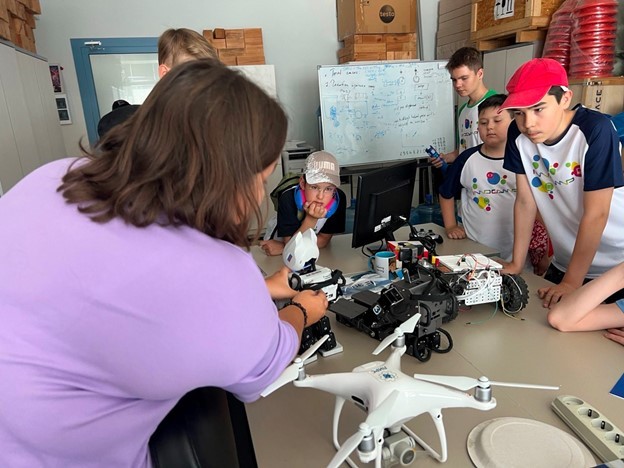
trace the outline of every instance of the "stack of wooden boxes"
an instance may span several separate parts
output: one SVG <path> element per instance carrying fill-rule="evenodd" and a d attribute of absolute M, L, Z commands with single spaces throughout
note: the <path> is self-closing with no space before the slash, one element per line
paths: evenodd
<path fill-rule="evenodd" d="M 344 63 L 353 61 L 396 60 L 414 59 L 418 58 L 416 33 L 405 33 L 403 34 L 355 34 L 344 38 L 344 47 L 338 50 L 338 55 L 339 63 Z"/>
<path fill-rule="evenodd" d="M 471 39 L 476 43 L 476 47 L 480 50 L 489 50 L 518 43 L 537 41 L 545 39 L 547 29 L 551 19 L 552 15 L 563 2 L 563 0 L 529 0 L 525 2 L 513 1 L 502 2 L 498 0 L 472 0 L 472 10 Z"/>
<path fill-rule="evenodd" d="M 396 60 L 418 59 L 418 46 L 416 30 L 417 18 L 417 11 L 416 0 L 337 0 L 338 28 L 338 40 L 344 41 L 344 47 L 338 51 L 338 58 L 339 64 L 354 61 Z"/>
<path fill-rule="evenodd" d="M 462 47 L 471 46 L 472 42 L 470 38 L 471 18 L 472 5 L 471 0 L 440 0 L 438 14 L 438 28 L 436 38 L 436 59 L 448 59 L 454 52 Z"/>
<path fill-rule="evenodd" d="M 0 39 L 10 40 L 15 45 L 31 52 L 36 53 L 35 39 L 33 31 L 36 27 L 34 15 L 40 14 L 41 10 L 39 0 L 0 0 Z"/>
<path fill-rule="evenodd" d="M 217 50 L 219 58 L 225 65 L 252 65 L 265 64 L 265 60 L 263 47 L 262 28 L 230 29 L 215 28 L 214 30 L 204 30 L 203 35 Z"/>

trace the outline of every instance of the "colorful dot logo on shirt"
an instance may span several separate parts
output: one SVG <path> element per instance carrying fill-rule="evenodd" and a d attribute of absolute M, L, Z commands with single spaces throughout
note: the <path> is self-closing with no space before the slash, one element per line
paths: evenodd
<path fill-rule="evenodd" d="M 486 175 L 486 179 L 491 185 L 495 185 L 499 184 L 503 185 L 507 183 L 507 175 L 505 175 L 501 176 L 501 175 L 495 172 L 494 172 L 489 171 Z"/>
<path fill-rule="evenodd" d="M 469 129 L 471 126 L 471 121 L 469 119 L 465 119 L 464 121 L 464 125 L 465 129 Z"/>
<path fill-rule="evenodd" d="M 489 198 L 484 196 L 474 196 L 472 199 L 474 203 L 476 203 L 478 207 L 488 212 L 492 209 Z M 478 180 L 476 177 L 472 179 L 472 187 L 475 191 L 479 190 Z M 490 179 L 490 176 L 494 174 L 491 172 L 487 172 L 487 178 Z"/>
<path fill-rule="evenodd" d="M 541 161 L 550 175 L 554 175 L 556 174 L 558 169 L 559 169 L 559 165 L 558 163 L 554 163 L 551 168 L 550 162 L 546 158 L 542 158 L 538 155 L 533 156 L 533 161 L 532 165 L 535 170 L 539 169 L 540 161 Z"/>
<path fill-rule="evenodd" d="M 531 185 L 536 188 L 540 191 L 548 194 L 548 195 L 550 199 L 554 199 L 553 190 L 554 185 L 552 183 L 548 182 L 543 182 L 540 178 L 536 176 L 531 181 Z"/>
<path fill-rule="evenodd" d="M 566 162 L 565 166 L 571 169 L 570 174 L 575 177 L 580 177 L 582 176 L 581 171 L 581 167 L 579 163 L 575 162 L 568 162 L 567 164 Z"/>
<path fill-rule="evenodd" d="M 550 199 L 554 199 L 554 192 L 553 194 L 554 184 L 550 181 L 544 182 L 541 177 L 549 178 L 557 173 L 560 167 L 559 163 L 555 163 L 551 165 L 549 160 L 540 156 L 538 153 L 533 158 L 532 166 L 534 170 L 534 176 L 531 181 L 531 185 L 540 191 L 548 194 Z M 540 162 L 546 170 L 546 172 L 540 171 Z"/>
<path fill-rule="evenodd" d="M 480 208 L 486 211 L 491 211 L 491 207 L 489 198 L 480 196 L 478 197 L 474 197 L 473 200 Z"/>

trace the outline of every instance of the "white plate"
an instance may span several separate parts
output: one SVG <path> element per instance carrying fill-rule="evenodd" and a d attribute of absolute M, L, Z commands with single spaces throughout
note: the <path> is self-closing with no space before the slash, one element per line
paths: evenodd
<path fill-rule="evenodd" d="M 537 468 L 583 468 L 592 466 L 596 464 L 589 450 L 576 439 L 558 428 L 534 420 L 511 417 L 505 417 L 486 421 L 478 425 L 470 432 L 467 442 L 467 448 L 471 459 L 477 468 L 492 468 L 496 467 L 513 468 L 522 468 L 526 467 Z"/>

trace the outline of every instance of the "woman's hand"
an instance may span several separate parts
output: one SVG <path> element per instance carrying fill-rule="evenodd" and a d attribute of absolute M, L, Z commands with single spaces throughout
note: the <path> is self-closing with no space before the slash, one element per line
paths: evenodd
<path fill-rule="evenodd" d="M 307 324 L 309 326 L 315 323 L 324 316 L 328 307 L 328 301 L 325 293 L 321 290 L 315 291 L 309 290 L 306 290 L 296 293 L 292 300 L 301 304 L 306 309 L 308 317 Z"/>
<path fill-rule="evenodd" d="M 265 282 L 272 299 L 291 299 L 298 293 L 289 287 L 288 277 L 290 270 L 284 266 L 273 274 L 265 278 Z"/>

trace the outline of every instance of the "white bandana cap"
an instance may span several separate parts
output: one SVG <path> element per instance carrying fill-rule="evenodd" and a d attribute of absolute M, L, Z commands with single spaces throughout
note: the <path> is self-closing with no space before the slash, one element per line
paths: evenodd
<path fill-rule="evenodd" d="M 340 187 L 340 170 L 338 162 L 333 155 L 325 151 L 316 151 L 318 152 L 311 153 L 306 160 L 305 167 L 305 174 L 306 182 L 310 184 L 329 183 L 337 187 Z"/>

